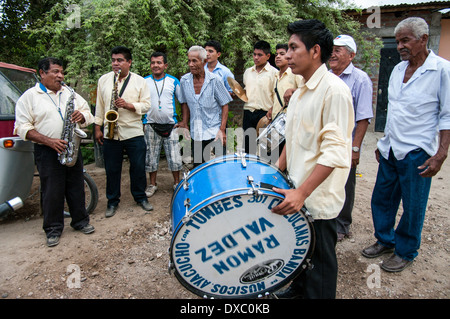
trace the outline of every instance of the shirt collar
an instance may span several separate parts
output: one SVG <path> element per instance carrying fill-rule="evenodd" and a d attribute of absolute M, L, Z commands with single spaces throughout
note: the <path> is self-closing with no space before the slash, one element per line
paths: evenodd
<path fill-rule="evenodd" d="M 276 73 L 277 78 L 280 79 L 291 74 L 292 72 L 291 68 L 289 66 L 283 73 L 280 77 L 279 72 Z"/>
<path fill-rule="evenodd" d="M 218 60 L 217 63 L 215 67 L 212 72 L 216 70 L 217 69 L 222 69 L 222 65 L 223 66 Z M 205 64 L 204 68 L 209 71 L 208 66 L 208 64 Z"/>
<path fill-rule="evenodd" d="M 353 71 L 355 67 L 354 66 L 352 62 L 350 62 L 350 63 L 342 73 L 343 74 L 351 74 Z"/>
<path fill-rule="evenodd" d="M 263 72 L 264 71 L 268 71 L 269 69 L 270 63 L 268 62 L 267 61 L 265 65 L 259 73 Z M 258 72 L 256 70 L 256 65 L 253 65 L 252 67 L 252 71 Z"/>
<path fill-rule="evenodd" d="M 429 54 L 424 62 L 419 68 L 421 71 L 421 73 L 423 73 L 427 70 L 437 70 L 437 57 L 432 50 L 428 50 Z M 403 71 L 408 67 L 409 63 L 409 61 L 402 61 L 405 63 L 399 63 L 398 66 L 399 70 Z"/>
<path fill-rule="evenodd" d="M 38 93 L 45 94 L 43 93 L 52 94 L 58 95 L 58 94 L 63 92 L 65 88 L 63 85 L 61 88 L 62 89 L 55 93 L 51 90 L 48 90 L 41 82 L 37 82 L 39 83 L 36 83 L 35 87 Z"/>
<path fill-rule="evenodd" d="M 308 89 L 312 90 L 315 89 L 317 85 L 318 85 L 322 78 L 328 71 L 326 66 L 324 62 L 314 73 L 311 77 L 304 85 L 306 85 Z"/>

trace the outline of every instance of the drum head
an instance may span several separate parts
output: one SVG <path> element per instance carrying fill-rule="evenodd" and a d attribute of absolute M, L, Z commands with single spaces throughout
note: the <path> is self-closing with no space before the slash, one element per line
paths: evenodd
<path fill-rule="evenodd" d="M 314 236 L 312 226 L 303 212 L 285 216 L 273 214 L 270 210 L 284 199 L 281 195 L 266 188 L 257 196 L 241 190 L 235 190 L 225 194 L 221 194 L 205 202 L 174 234 L 171 245 L 170 255 L 177 279 L 190 291 L 202 297 L 213 298 L 256 298 L 277 290 L 289 282 L 305 268 L 314 247 Z"/>

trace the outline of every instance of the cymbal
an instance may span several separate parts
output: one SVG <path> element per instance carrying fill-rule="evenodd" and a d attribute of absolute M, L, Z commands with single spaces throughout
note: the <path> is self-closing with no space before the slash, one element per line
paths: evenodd
<path fill-rule="evenodd" d="M 259 121 L 257 124 L 256 129 L 257 136 L 259 136 L 266 127 L 270 124 L 270 120 L 265 116 L 263 116 Z"/>
<path fill-rule="evenodd" d="M 229 84 L 232 90 L 242 101 L 247 102 L 248 102 L 248 99 L 245 91 L 237 81 L 231 77 L 227 77 L 228 84 Z"/>

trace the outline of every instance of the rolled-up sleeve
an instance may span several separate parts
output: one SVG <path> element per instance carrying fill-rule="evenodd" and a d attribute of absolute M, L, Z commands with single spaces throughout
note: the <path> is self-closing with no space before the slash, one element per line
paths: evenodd
<path fill-rule="evenodd" d="M 141 84 L 138 100 L 137 102 L 132 102 L 137 114 L 142 115 L 146 114 L 150 108 L 151 104 L 150 91 L 145 80 L 140 82 L 142 85 Z"/>
<path fill-rule="evenodd" d="M 14 134 L 20 136 L 23 140 L 27 140 L 26 137 L 28 131 L 35 129 L 32 111 L 31 104 L 27 103 L 28 97 L 27 95 L 23 95 L 16 103 L 15 118 Z"/>
<path fill-rule="evenodd" d="M 439 95 L 440 104 L 439 109 L 440 107 L 439 114 L 439 130 L 450 130 L 450 89 L 449 91 L 450 85 L 450 68 L 443 68 L 441 72 L 440 86 Z"/>
<path fill-rule="evenodd" d="M 351 161 L 351 150 L 349 147 L 352 138 L 351 133 L 354 126 L 354 115 L 352 103 L 350 98 L 350 94 L 330 93 L 325 100 L 325 105 L 323 111 L 322 118 L 324 125 L 319 133 L 320 147 L 320 154 L 317 163 L 325 166 L 339 168 L 346 168 L 350 167 Z"/>

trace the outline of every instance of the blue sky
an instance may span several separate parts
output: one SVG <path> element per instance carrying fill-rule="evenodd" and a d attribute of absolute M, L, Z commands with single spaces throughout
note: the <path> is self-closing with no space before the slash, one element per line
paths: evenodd
<path fill-rule="evenodd" d="M 428 2 L 434 2 L 437 0 L 424 0 L 420 1 L 414 0 L 350 0 L 348 1 L 352 1 L 356 4 L 362 8 L 367 8 L 371 6 L 393 5 L 400 4 L 412 4 Z"/>

